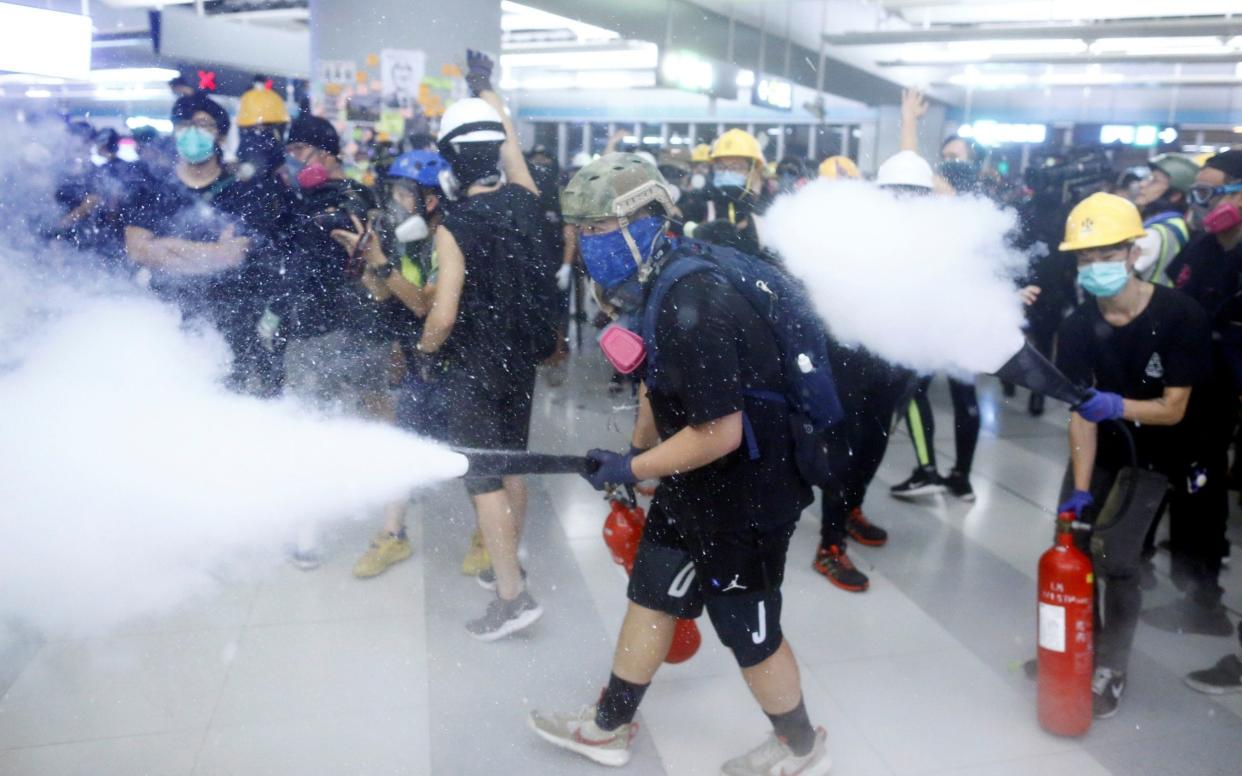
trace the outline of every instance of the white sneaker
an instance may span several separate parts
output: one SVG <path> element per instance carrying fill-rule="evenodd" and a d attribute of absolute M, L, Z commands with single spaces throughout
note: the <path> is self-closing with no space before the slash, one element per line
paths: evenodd
<path fill-rule="evenodd" d="M 832 764 L 826 750 L 826 731 L 821 727 L 817 727 L 814 744 L 810 752 L 800 757 L 795 755 L 774 732 L 758 747 L 745 754 L 724 763 L 720 772 L 725 776 L 822 776 L 828 773 Z"/>
<path fill-rule="evenodd" d="M 638 723 L 634 722 L 622 725 L 612 731 L 604 731 L 595 724 L 596 706 L 585 706 L 575 712 L 544 714 L 533 710 L 528 716 L 528 724 L 535 733 L 545 740 L 557 746 L 577 753 L 599 764 L 616 767 L 624 766 L 630 760 L 631 754 L 629 747 L 638 730 Z"/>

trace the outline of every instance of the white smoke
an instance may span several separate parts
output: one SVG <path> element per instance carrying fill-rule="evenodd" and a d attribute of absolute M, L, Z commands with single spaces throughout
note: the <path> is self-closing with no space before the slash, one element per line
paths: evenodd
<path fill-rule="evenodd" d="M 923 373 L 944 370 L 960 373 L 994 372 L 1022 347 L 1023 312 L 1014 281 L 1026 268 L 1026 258 L 1006 246 L 1005 237 L 1015 227 L 1015 217 L 980 198 L 933 196 L 900 197 L 865 182 L 814 181 L 795 193 L 777 199 L 764 218 L 764 240 L 783 257 L 791 272 L 803 279 L 834 336 L 847 345 L 860 344 L 889 361 Z"/>
<path fill-rule="evenodd" d="M 464 457 L 388 426 L 356 420 L 319 417 L 291 402 L 264 401 L 230 393 L 220 386 L 228 367 L 228 348 L 216 332 L 184 330 L 178 310 L 147 298 L 81 295 L 61 291 L 61 301 L 74 300 L 71 310 L 42 310 L 43 327 L 23 344 L 20 361 L 0 377 L 0 620 L 17 618 L 55 635 L 107 629 L 135 617 L 166 612 L 216 588 L 218 576 L 240 561 L 264 560 L 273 564 L 303 521 L 334 519 L 406 494 L 415 486 L 463 474 Z"/>

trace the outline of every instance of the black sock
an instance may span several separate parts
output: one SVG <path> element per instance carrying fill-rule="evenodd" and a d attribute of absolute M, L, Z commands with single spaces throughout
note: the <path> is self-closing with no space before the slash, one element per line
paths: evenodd
<path fill-rule="evenodd" d="M 812 750 L 815 742 L 816 732 L 810 724 L 804 701 L 801 700 L 796 708 L 783 714 L 767 714 L 778 737 L 784 741 L 795 755 L 804 756 Z"/>
<path fill-rule="evenodd" d="M 630 723 L 633 719 L 649 684 L 640 685 L 629 682 L 612 673 L 607 687 L 601 695 L 597 710 L 595 722 L 602 730 L 611 731 L 624 724 Z"/>

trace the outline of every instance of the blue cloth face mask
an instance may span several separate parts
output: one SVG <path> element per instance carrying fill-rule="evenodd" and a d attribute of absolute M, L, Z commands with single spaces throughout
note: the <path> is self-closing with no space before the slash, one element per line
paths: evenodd
<path fill-rule="evenodd" d="M 713 173 L 712 183 L 717 189 L 736 188 L 745 188 L 747 177 L 746 173 L 730 170 L 718 170 Z"/>
<path fill-rule="evenodd" d="M 198 164 L 207 161 L 215 151 L 215 143 L 212 134 L 196 126 L 190 126 L 176 131 L 175 136 L 176 147 L 179 154 L 187 163 Z"/>
<path fill-rule="evenodd" d="M 1078 282 L 1085 291 L 1098 298 L 1108 298 L 1117 295 L 1125 286 L 1129 277 L 1129 272 L 1125 261 L 1095 262 L 1078 269 Z"/>
<path fill-rule="evenodd" d="M 580 248 L 588 274 L 608 292 L 635 274 L 638 269 L 635 258 L 626 240 L 622 228 L 602 235 L 584 235 L 580 237 Z M 638 248 L 643 262 L 649 259 L 653 251 L 656 239 L 663 232 L 664 218 L 655 216 L 649 216 L 630 223 L 626 227 Z"/>

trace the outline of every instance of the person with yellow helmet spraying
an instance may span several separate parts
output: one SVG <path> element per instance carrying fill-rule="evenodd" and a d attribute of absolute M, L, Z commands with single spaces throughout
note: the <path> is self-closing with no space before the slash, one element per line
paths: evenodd
<path fill-rule="evenodd" d="M 1209 376 L 1212 342 L 1206 316 L 1196 302 L 1177 292 L 1138 278 L 1134 268 L 1141 252 L 1136 242 L 1146 234 L 1139 211 L 1128 199 L 1100 192 L 1082 201 L 1070 213 L 1060 250 L 1077 255 L 1078 282 L 1089 298 L 1060 326 L 1057 366 L 1072 382 L 1092 389 L 1087 399 L 1076 406 L 1069 422 L 1070 461 L 1058 513 L 1072 512 L 1076 520 L 1093 525 L 1090 547 L 1101 584 L 1097 586 L 1095 674 L 1093 681 L 1093 712 L 1096 719 L 1114 716 L 1125 688 L 1129 656 L 1141 608 L 1140 557 L 1144 540 L 1166 497 L 1171 481 L 1184 477 L 1195 417 L 1187 412 L 1193 390 Z"/>

